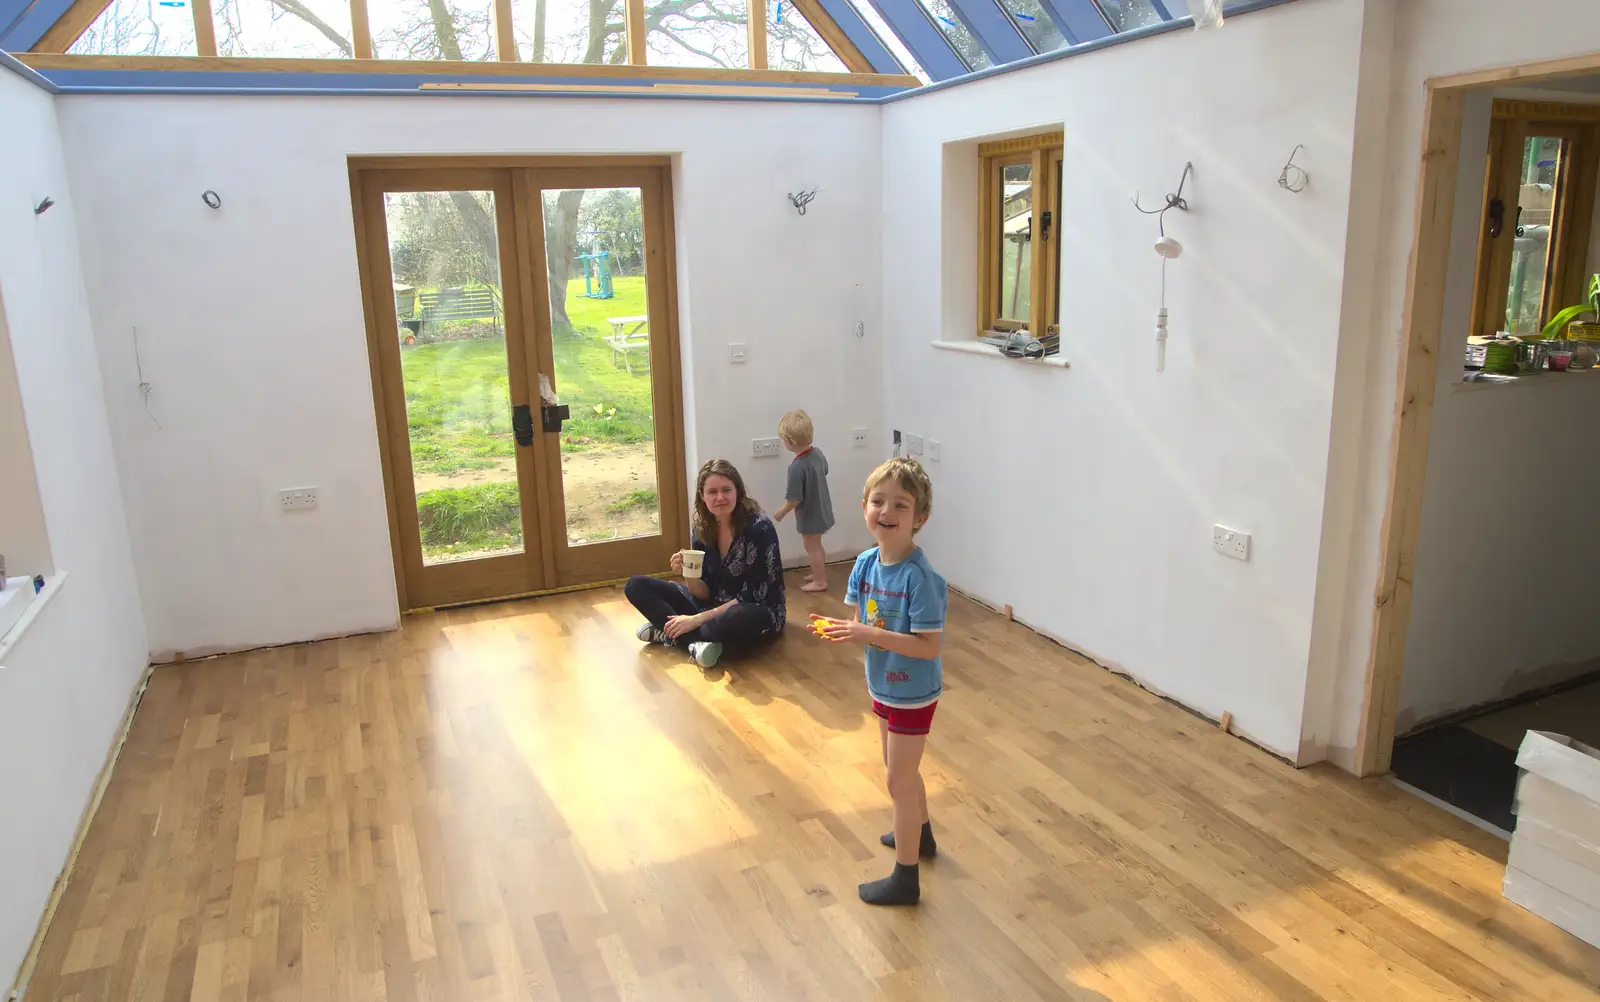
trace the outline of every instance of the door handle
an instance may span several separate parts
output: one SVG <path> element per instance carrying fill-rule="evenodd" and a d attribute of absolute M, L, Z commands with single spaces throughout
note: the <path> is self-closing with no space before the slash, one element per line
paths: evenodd
<path fill-rule="evenodd" d="M 569 406 L 558 403 L 558 398 L 550 382 L 548 375 L 541 373 L 539 378 L 540 386 L 542 429 L 548 433 L 559 433 L 562 429 L 562 423 L 570 418 Z"/>
<path fill-rule="evenodd" d="M 525 447 L 530 446 L 533 441 L 533 427 L 530 407 L 524 403 L 513 407 L 512 421 L 515 440 L 517 445 Z"/>
<path fill-rule="evenodd" d="M 570 410 L 568 405 L 561 404 L 553 405 L 546 404 L 541 407 L 543 431 L 551 433 L 559 433 L 562 429 L 563 421 L 570 419 Z"/>

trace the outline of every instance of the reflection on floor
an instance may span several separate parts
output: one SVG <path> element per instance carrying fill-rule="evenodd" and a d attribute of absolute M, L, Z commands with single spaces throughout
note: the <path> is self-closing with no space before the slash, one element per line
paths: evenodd
<path fill-rule="evenodd" d="M 947 693 L 936 718 L 925 773 L 941 854 L 926 865 L 918 910 L 873 910 L 857 900 L 857 882 L 887 873 L 890 858 L 877 839 L 890 823 L 876 726 L 864 698 L 860 650 L 830 645 L 796 627 L 765 655 L 704 673 L 675 651 L 642 648 L 621 592 L 612 589 L 407 617 L 403 630 L 157 669 L 42 950 L 28 1002 L 151 999 L 441 1002 L 624 1000 L 1047 1000 L 1157 1002 L 1461 999 L 1594 1002 L 1600 954 L 1501 897 L 1505 843 L 1381 780 L 1357 781 L 1326 767 L 1298 771 L 992 613 L 957 598 L 946 637 Z M 791 624 L 812 610 L 841 613 L 842 568 L 830 596 L 794 595 Z"/>
<path fill-rule="evenodd" d="M 1600 748 L 1600 680 L 1594 680 L 1472 718 L 1435 727 L 1399 739 L 1393 752 L 1392 771 L 1396 778 L 1508 833 L 1516 827 L 1513 805 L 1517 775 L 1515 756 L 1528 729 L 1558 733 Z"/>

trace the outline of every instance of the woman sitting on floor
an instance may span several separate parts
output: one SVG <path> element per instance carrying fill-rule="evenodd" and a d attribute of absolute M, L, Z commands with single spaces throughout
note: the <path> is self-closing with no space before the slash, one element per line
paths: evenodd
<path fill-rule="evenodd" d="M 704 551 L 701 578 L 676 582 L 638 575 L 626 582 L 625 597 L 648 619 L 636 635 L 645 642 L 687 647 L 695 662 L 706 669 L 714 666 L 727 648 L 737 653 L 778 637 L 786 622 L 786 596 L 779 542 L 774 523 L 747 494 L 740 473 L 726 460 L 711 460 L 700 468 L 695 491 L 691 548 Z M 670 566 L 673 573 L 682 573 L 682 553 L 673 553 Z"/>

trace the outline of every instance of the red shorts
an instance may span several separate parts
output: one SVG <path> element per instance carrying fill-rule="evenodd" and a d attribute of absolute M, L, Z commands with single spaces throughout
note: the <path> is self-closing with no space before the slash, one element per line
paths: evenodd
<path fill-rule="evenodd" d="M 892 733 L 910 735 L 928 735 L 931 729 L 931 724 L 937 705 L 937 701 L 922 707 L 914 708 L 903 708 L 887 706 L 875 700 L 872 705 L 874 714 L 886 721 L 888 730 Z"/>

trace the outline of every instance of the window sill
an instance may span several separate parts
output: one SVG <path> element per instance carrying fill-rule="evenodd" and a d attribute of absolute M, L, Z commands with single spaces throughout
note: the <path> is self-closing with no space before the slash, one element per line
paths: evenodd
<path fill-rule="evenodd" d="M 1462 381 L 1452 387 L 1453 393 L 1468 393 L 1526 391 L 1530 389 L 1550 390 L 1560 387 L 1585 386 L 1591 388 L 1600 387 L 1600 367 L 1590 369 L 1559 372 L 1545 371 L 1519 374 L 1502 380 Z"/>
<path fill-rule="evenodd" d="M 933 341 L 932 348 L 986 357 L 1001 361 L 1030 366 L 1062 368 L 1069 368 L 1071 363 L 1060 355 L 1047 356 L 1039 359 L 1015 358 L 1002 354 L 997 348 L 974 341 L 970 342 L 960 341 Z"/>
<path fill-rule="evenodd" d="M 29 599 L 19 595 L 17 601 L 27 601 L 26 607 L 9 627 L 0 634 L 0 665 L 22 638 L 29 627 L 64 584 L 67 578 L 67 573 L 58 571 L 48 576 L 44 588 Z M 22 587 L 31 588 L 31 584 L 26 584 Z M 5 592 L 6 597 L 10 598 L 10 592 Z M 20 580 L 14 577 L 12 581 Z"/>

